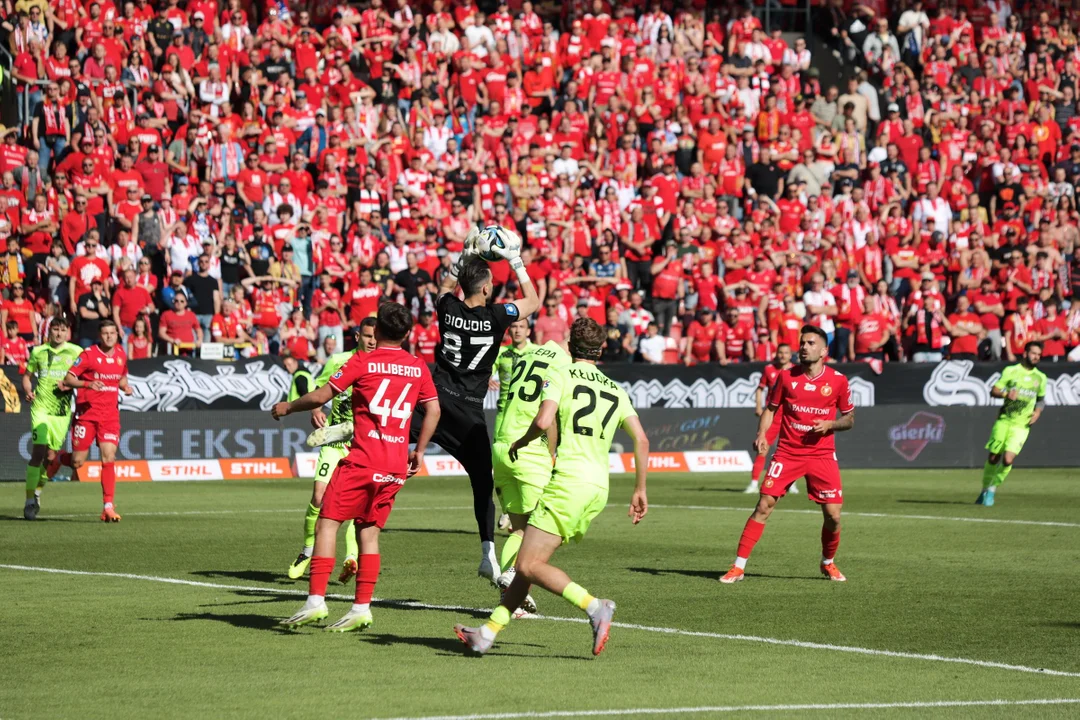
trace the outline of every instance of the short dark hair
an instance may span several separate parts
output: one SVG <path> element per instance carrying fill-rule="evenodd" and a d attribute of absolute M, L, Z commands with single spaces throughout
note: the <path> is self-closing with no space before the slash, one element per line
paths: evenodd
<path fill-rule="evenodd" d="M 1037 347 L 1041 350 L 1043 350 L 1043 343 L 1040 341 L 1030 341 L 1024 345 L 1024 349 L 1025 353 L 1029 351 L 1033 346 Z"/>
<path fill-rule="evenodd" d="M 779 343 L 776 348 L 777 352 L 780 348 L 787 348 L 791 351 L 791 347 L 789 343 Z"/>
<path fill-rule="evenodd" d="M 54 317 L 50 323 L 50 328 L 55 327 L 70 328 L 70 324 L 66 318 L 61 316 L 56 316 L 58 317 Z"/>
<path fill-rule="evenodd" d="M 407 337 L 413 325 L 411 314 L 404 306 L 396 303 L 387 302 L 382 304 L 378 309 L 376 331 L 382 338 L 394 343 L 399 343 Z"/>
<path fill-rule="evenodd" d="M 479 293 L 484 285 L 490 281 L 492 276 L 489 266 L 482 258 L 475 256 L 469 256 L 461 265 L 458 276 L 459 284 L 466 298 L 473 296 Z"/>
<path fill-rule="evenodd" d="M 377 321 L 375 317 L 369 316 L 370 317 L 363 318 L 359 325 L 356 328 L 356 332 L 359 336 L 364 328 L 369 328 L 369 327 L 374 329 L 377 325 Z"/>
<path fill-rule="evenodd" d="M 607 332 L 601 325 L 591 318 L 577 318 L 571 326 L 570 333 L 569 350 L 572 358 L 595 360 L 601 356 L 602 350 L 607 338 Z"/>
<path fill-rule="evenodd" d="M 118 330 L 118 326 L 116 322 L 110 319 L 104 319 L 99 322 L 99 334 L 107 328 L 112 328 Z"/>
<path fill-rule="evenodd" d="M 812 334 L 820 337 L 824 344 L 828 347 L 829 341 L 827 333 L 819 327 L 805 323 L 800 330 L 800 335 L 808 334 Z"/>

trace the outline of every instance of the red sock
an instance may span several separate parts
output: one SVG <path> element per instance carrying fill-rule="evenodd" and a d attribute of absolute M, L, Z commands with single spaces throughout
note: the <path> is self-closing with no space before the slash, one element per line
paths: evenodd
<path fill-rule="evenodd" d="M 757 522 L 750 518 L 747 521 L 739 541 L 737 552 L 737 557 L 748 558 L 754 547 L 759 540 L 765 527 L 764 523 Z"/>
<path fill-rule="evenodd" d="M 752 472 L 752 481 L 757 482 L 760 477 L 765 465 L 766 457 L 764 454 L 760 454 L 755 457 Z"/>
<path fill-rule="evenodd" d="M 834 558 L 838 548 L 840 540 L 840 530 L 834 532 L 823 526 L 821 534 L 822 550 L 822 555 L 824 559 L 830 559 Z"/>
<path fill-rule="evenodd" d="M 330 576 L 334 568 L 335 562 L 335 558 L 331 556 L 313 556 L 309 568 L 309 594 L 314 595 L 325 596 Z"/>
<path fill-rule="evenodd" d="M 360 554 L 358 560 L 358 569 L 356 579 L 355 604 L 367 604 L 371 601 L 380 570 L 381 559 L 379 554 Z"/>
<path fill-rule="evenodd" d="M 113 462 L 107 462 L 102 464 L 101 471 L 101 482 L 103 497 L 103 502 L 107 504 L 113 502 L 116 481 L 115 474 L 115 467 Z"/>
<path fill-rule="evenodd" d="M 59 452 L 58 458 L 60 465 L 64 466 L 71 467 L 72 462 L 72 458 L 71 454 L 65 451 Z"/>

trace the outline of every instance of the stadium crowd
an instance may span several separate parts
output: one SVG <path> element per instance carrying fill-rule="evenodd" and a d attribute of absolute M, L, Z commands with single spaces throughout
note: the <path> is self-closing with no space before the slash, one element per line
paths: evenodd
<path fill-rule="evenodd" d="M 60 314 L 77 320 L 76 341 L 90 345 L 103 317 L 122 326 L 129 357 L 192 352 L 203 343 L 225 343 L 239 355 L 279 353 L 318 361 L 348 345 L 354 327 L 386 300 L 406 304 L 418 322 L 410 344 L 431 361 L 439 333 L 432 318 L 436 288 L 474 222 L 516 227 L 544 305 L 532 328 L 535 342 L 564 339 L 575 316 L 590 315 L 609 329 L 604 360 L 686 364 L 769 360 L 780 343 L 794 344 L 804 318 L 828 333 L 834 359 L 933 362 L 945 357 L 1015 359 L 1029 340 L 1042 339 L 1048 359 L 1080 358 L 1080 237 L 1080 145 L 1078 11 L 1038 0 L 1015 9 L 1006 1 L 942 3 L 830 0 L 814 10 L 815 25 L 802 34 L 762 26 L 760 8 L 699 0 L 575 1 L 539 6 L 528 0 L 370 0 L 357 4 L 192 0 L 3 0 L 0 39 L 10 50 L 16 109 L 4 109 L 13 127 L 0 127 L 0 283 L 4 362 L 19 364 Z M 499 302 L 519 292 L 505 262 L 492 265 Z"/>

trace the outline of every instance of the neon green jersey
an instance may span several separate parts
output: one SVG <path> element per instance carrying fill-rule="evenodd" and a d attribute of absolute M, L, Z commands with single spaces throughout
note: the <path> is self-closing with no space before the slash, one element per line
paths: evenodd
<path fill-rule="evenodd" d="M 555 475 L 589 485 L 608 487 L 609 453 L 616 430 L 626 418 L 637 415 L 626 392 L 592 364 L 578 361 L 550 372 L 543 393 L 543 401 L 552 400 L 558 404 L 558 448 L 554 471 Z"/>
<path fill-rule="evenodd" d="M 1018 397 L 1014 400 L 1005 400 L 999 413 L 999 419 L 1018 425 L 1028 425 L 1034 413 L 1036 403 L 1046 395 L 1047 376 L 1036 368 L 1026 369 L 1021 362 L 1005 368 L 994 387 L 1006 393 L 1013 389 L 1018 390 Z"/>
<path fill-rule="evenodd" d="M 501 381 L 500 389 L 501 401 L 495 423 L 495 442 L 511 443 L 523 436 L 538 412 L 545 381 L 553 369 L 571 364 L 571 357 L 555 342 L 549 342 L 540 347 L 531 343 L 515 361 L 509 379 Z M 546 434 L 529 445 L 541 446 L 546 442 Z"/>
<path fill-rule="evenodd" d="M 353 421 L 351 390 L 337 395 L 332 400 L 331 413 L 327 420 L 328 425 L 333 425 Z M 337 353 L 329 357 L 315 382 L 315 387 L 323 387 L 329 380 L 357 351 L 355 350 L 349 352 Z"/>
<path fill-rule="evenodd" d="M 509 392 L 509 385 L 511 384 L 513 367 L 518 358 L 537 346 L 530 341 L 522 348 L 515 348 L 512 344 L 500 347 L 494 364 L 492 373 L 498 380 L 500 384 L 497 408 L 501 415 Z M 495 426 L 498 427 L 498 419 Z"/>
<path fill-rule="evenodd" d="M 64 417 L 70 414 L 73 395 L 72 390 L 62 391 L 56 386 L 66 375 L 70 368 L 82 353 L 82 347 L 69 342 L 55 348 L 49 343 L 32 348 L 25 372 L 36 375 L 37 381 L 32 409 L 48 415 Z"/>

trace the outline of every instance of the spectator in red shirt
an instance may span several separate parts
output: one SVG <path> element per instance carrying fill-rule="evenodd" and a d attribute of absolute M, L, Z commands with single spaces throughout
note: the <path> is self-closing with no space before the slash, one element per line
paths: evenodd
<path fill-rule="evenodd" d="M 543 313 L 534 323 L 534 336 L 536 344 L 542 345 L 550 340 L 559 344 L 565 344 L 569 338 L 569 326 L 567 322 L 559 313 L 559 302 L 553 297 L 549 297 L 545 300 Z"/>
<path fill-rule="evenodd" d="M 125 339 L 133 333 L 135 322 L 141 316 L 145 316 L 154 312 L 154 305 L 152 297 L 147 290 L 136 283 L 137 274 L 134 269 L 128 269 L 123 274 L 123 283 L 114 293 L 112 298 L 113 310 L 113 319 L 125 332 Z"/>
<path fill-rule="evenodd" d="M 1069 330 L 1065 316 L 1060 313 L 1060 303 L 1054 299 L 1044 304 L 1046 316 L 1036 322 L 1035 329 L 1036 339 L 1043 343 L 1043 357 L 1054 362 L 1063 361 L 1067 352 L 1066 343 L 1069 338 Z"/>
<path fill-rule="evenodd" d="M 419 320 L 411 332 L 409 342 L 413 355 L 430 364 L 435 362 L 435 351 L 441 339 L 438 326 L 434 322 L 434 314 L 429 311 L 422 311 L 419 316 Z"/>
<path fill-rule="evenodd" d="M 171 354 L 192 354 L 193 349 L 203 343 L 203 334 L 202 329 L 194 313 L 188 309 L 188 303 L 186 295 L 178 293 L 173 300 L 173 308 L 162 313 L 159 326 L 159 339 L 167 344 L 167 352 Z"/>
<path fill-rule="evenodd" d="M 720 330 L 720 326 L 714 322 L 714 315 L 712 310 L 707 308 L 700 308 L 697 314 L 697 319 L 691 322 L 685 337 L 685 348 L 683 362 L 688 366 L 700 363 L 706 364 L 718 360 L 722 351 L 722 344 L 718 337 Z"/>
<path fill-rule="evenodd" d="M 332 285 L 332 276 L 325 270 L 319 275 L 319 287 L 314 291 L 312 301 L 312 314 L 318 318 L 318 343 L 321 345 L 327 336 L 333 336 L 339 349 L 344 347 L 344 330 L 345 312 L 341 292 Z"/>
<path fill-rule="evenodd" d="M 717 335 L 719 360 L 720 365 L 725 366 L 733 362 L 737 363 L 745 361 L 754 362 L 754 342 L 755 334 L 752 325 L 748 325 L 740 320 L 740 315 L 736 307 L 728 307 L 725 311 L 724 321 L 721 325 Z"/>
<path fill-rule="evenodd" d="M 855 361 L 884 360 L 884 353 L 883 349 L 889 342 L 892 335 L 892 319 L 877 311 L 876 304 L 873 297 L 869 296 L 863 299 L 861 312 L 854 332 L 850 334 L 848 342 L 849 354 Z"/>
<path fill-rule="evenodd" d="M 957 300 L 956 309 L 954 313 L 948 316 L 950 328 L 949 332 L 952 340 L 949 347 L 949 357 L 953 360 L 970 360 L 974 361 L 980 359 L 980 346 L 987 335 L 978 314 L 971 311 L 971 304 L 968 298 L 962 295 Z"/>

